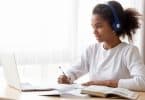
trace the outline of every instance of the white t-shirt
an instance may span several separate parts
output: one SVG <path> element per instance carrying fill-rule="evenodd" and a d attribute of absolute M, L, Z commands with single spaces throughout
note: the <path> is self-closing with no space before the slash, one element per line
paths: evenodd
<path fill-rule="evenodd" d="M 73 66 L 67 71 L 67 75 L 71 78 L 71 82 L 75 80 L 86 73 L 90 73 L 89 74 L 90 81 L 101 80 L 118 80 L 118 87 L 126 88 L 128 89 L 140 91 L 145 91 L 145 66 L 141 58 L 137 47 L 134 46 L 123 42 L 113 48 L 109 49 L 108 50 L 104 49 L 102 44 L 95 44 L 90 46 L 82 56 L 80 60 L 77 64 Z"/>

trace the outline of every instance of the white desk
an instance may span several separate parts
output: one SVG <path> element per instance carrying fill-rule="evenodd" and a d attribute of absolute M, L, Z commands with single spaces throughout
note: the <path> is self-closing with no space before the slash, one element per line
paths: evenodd
<path fill-rule="evenodd" d="M 100 98 L 92 97 L 88 98 L 80 97 L 82 98 L 77 97 L 71 98 L 65 97 L 49 97 L 51 96 L 47 97 L 45 96 L 41 96 L 37 95 L 41 92 L 21 92 L 13 88 L 8 87 L 6 83 L 5 82 L 3 75 L 1 73 L 0 75 L 0 97 L 1 97 L 4 98 L 9 98 L 19 100 L 74 100 L 74 99 L 75 98 L 75 100 L 107 100 L 111 100 L 110 98 Z M 139 92 L 139 96 L 140 95 L 138 99 L 139 100 L 145 100 L 145 92 Z M 0 98 L 0 100 L 5 100 L 3 99 L 2 99 Z M 1 70 L 0 68 L 0 74 L 1 72 Z M 116 100 L 116 99 L 112 99 L 112 100 Z M 122 100 L 120 99 L 118 99 L 118 100 Z"/>
<path fill-rule="evenodd" d="M 19 100 L 74 100 L 74 99 L 75 98 L 75 100 L 107 100 L 111 100 L 110 98 L 103 98 L 89 97 L 91 98 L 78 97 L 68 98 L 70 97 L 54 97 L 48 96 L 50 97 L 42 96 L 37 95 L 41 92 L 21 92 L 13 88 L 7 86 L 5 82 L 3 81 L 1 81 L 0 84 L 0 97 L 5 98 L 9 98 Z M 145 100 L 145 92 L 139 92 L 139 96 L 140 95 L 138 99 L 139 100 Z M 0 100 L 4 100 L 2 99 L 0 98 Z M 112 99 L 112 100 L 116 100 L 116 99 Z M 120 99 L 118 99 L 118 100 L 122 100 Z"/>
<path fill-rule="evenodd" d="M 18 100 L 74 100 L 74 98 L 62 97 L 51 97 L 37 96 L 35 91 L 35 93 L 31 92 L 27 93 L 29 92 L 25 93 L 27 92 L 19 92 L 19 91 L 12 88 L 8 87 L 5 85 L 6 86 L 2 85 L 0 87 L 1 87 L 0 90 L 0 97 L 4 97 Z M 106 99 L 108 98 L 97 98 L 93 97 L 89 98 L 81 98 L 75 97 L 75 100 L 82 100 L 80 99 L 85 100 L 111 100 L 110 98 Z M 140 96 L 138 100 L 145 100 L 145 92 L 141 92 L 140 94 L 139 92 Z M 114 99 L 113 100 L 117 100 L 115 99 Z M 38 95 L 38 92 L 37 93 Z"/>

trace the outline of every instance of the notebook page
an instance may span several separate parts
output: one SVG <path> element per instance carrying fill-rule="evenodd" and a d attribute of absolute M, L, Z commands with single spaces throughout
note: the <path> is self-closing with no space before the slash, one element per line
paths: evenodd
<path fill-rule="evenodd" d="M 126 97 L 132 99 L 137 99 L 138 95 L 138 94 L 134 92 L 127 89 L 121 88 L 114 88 L 113 90 L 112 88 L 112 93 L 117 94 L 121 96 Z"/>

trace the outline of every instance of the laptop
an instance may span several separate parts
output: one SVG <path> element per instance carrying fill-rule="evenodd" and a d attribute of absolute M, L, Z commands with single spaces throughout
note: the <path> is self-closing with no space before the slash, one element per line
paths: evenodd
<path fill-rule="evenodd" d="M 51 87 L 41 86 L 33 86 L 32 84 L 28 83 L 22 83 L 21 84 L 19 75 L 16 61 L 15 56 L 13 53 L 4 53 L 6 54 L 2 54 L 1 57 L 1 64 L 3 67 L 3 69 L 6 81 L 7 81 L 8 86 L 15 88 L 24 92 L 35 91 L 48 91 L 53 90 L 55 89 Z"/>

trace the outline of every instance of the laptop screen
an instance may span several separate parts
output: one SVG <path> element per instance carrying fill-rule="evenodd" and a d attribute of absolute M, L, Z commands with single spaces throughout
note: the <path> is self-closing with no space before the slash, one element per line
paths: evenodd
<path fill-rule="evenodd" d="M 20 82 L 20 80 L 17 67 L 16 61 L 14 53 L 5 53 L 1 55 L 1 62 L 3 69 L 5 77 L 6 80 L 8 85 L 17 89 L 21 89 Z"/>

